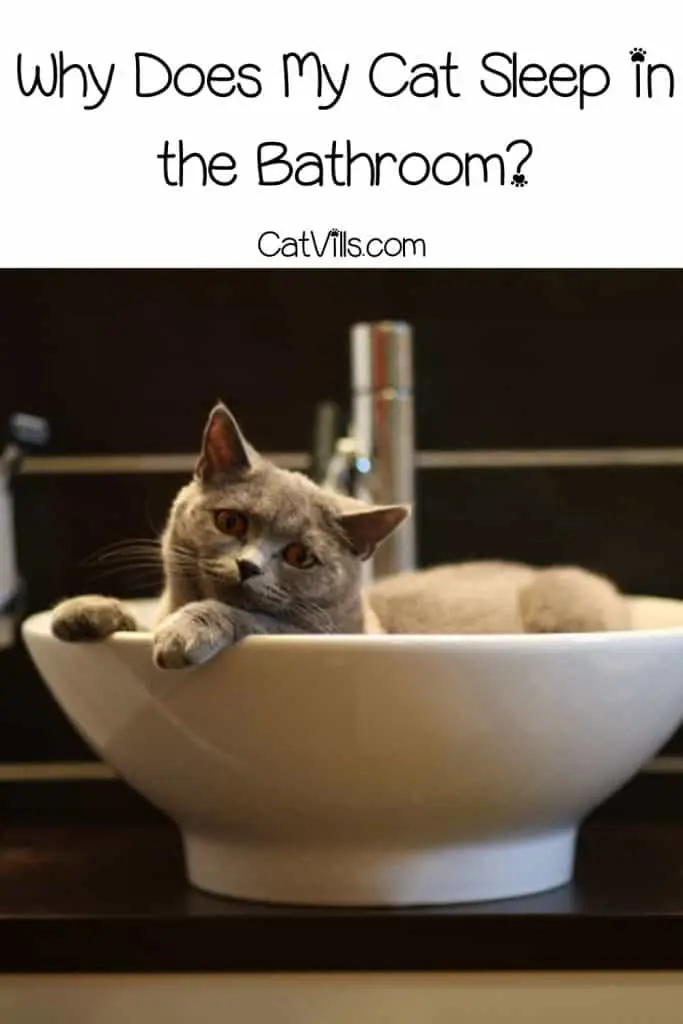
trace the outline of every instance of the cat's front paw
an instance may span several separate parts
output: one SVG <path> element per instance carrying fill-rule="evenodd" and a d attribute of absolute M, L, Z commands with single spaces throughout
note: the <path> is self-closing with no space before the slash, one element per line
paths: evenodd
<path fill-rule="evenodd" d="M 153 660 L 157 667 L 164 669 L 180 669 L 203 664 L 233 642 L 234 636 L 229 619 L 224 615 L 219 622 L 208 615 L 199 602 L 194 605 L 190 604 L 173 613 L 160 624 L 153 637 Z"/>
<path fill-rule="evenodd" d="M 52 633 L 59 639 L 68 642 L 80 642 L 101 640 L 119 631 L 136 631 L 138 627 L 133 617 L 117 599 L 93 595 L 88 595 L 65 600 L 57 605 L 53 612 L 51 624 Z"/>

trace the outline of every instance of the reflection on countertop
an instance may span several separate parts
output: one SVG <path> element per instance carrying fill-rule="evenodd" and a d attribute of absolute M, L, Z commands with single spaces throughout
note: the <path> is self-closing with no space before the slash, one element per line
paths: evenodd
<path fill-rule="evenodd" d="M 73 822 L 65 824 L 23 818 L 0 826 L 0 972 L 267 971 L 664 970 L 683 969 L 683 822 L 590 822 L 582 831 L 576 880 L 571 886 L 538 896 L 483 905 L 387 910 L 339 910 L 274 907 L 215 898 L 190 889 L 184 879 L 179 838 L 174 828 L 161 820 L 141 820 L 111 824 Z"/>

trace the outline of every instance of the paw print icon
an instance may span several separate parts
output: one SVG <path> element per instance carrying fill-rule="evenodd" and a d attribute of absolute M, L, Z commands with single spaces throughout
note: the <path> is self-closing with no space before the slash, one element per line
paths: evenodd
<path fill-rule="evenodd" d="M 528 180 L 524 174 L 517 173 L 512 176 L 511 184 L 517 188 L 524 187 L 528 184 Z"/>
<path fill-rule="evenodd" d="M 646 50 L 640 47 L 635 48 L 631 49 L 630 54 L 632 62 L 636 63 L 640 63 L 644 62 L 647 52 Z"/>

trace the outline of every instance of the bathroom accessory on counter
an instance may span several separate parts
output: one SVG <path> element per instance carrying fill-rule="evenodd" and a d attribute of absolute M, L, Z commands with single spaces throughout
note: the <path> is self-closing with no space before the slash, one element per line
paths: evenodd
<path fill-rule="evenodd" d="M 123 633 L 99 644 L 64 644 L 51 636 L 49 611 L 26 620 L 22 632 L 31 656 L 58 702 L 93 749 L 134 787 L 177 822 L 183 837 L 188 877 L 195 886 L 219 894 L 271 902 L 336 906 L 440 904 L 513 897 L 558 887 L 571 879 L 578 826 L 589 812 L 626 782 L 672 736 L 683 716 L 683 602 L 632 597 L 634 630 L 623 633 L 486 636 L 252 636 L 200 668 L 168 674 L 153 667 L 150 633 Z M 130 602 L 139 621 L 151 622 L 155 602 Z"/>
<path fill-rule="evenodd" d="M 0 454 L 0 650 L 14 646 L 17 625 L 22 613 L 23 586 L 17 566 L 12 487 L 15 478 L 19 471 L 26 450 L 41 447 L 48 441 L 49 428 L 46 420 L 20 413 L 12 416 L 10 420 L 10 439 Z"/>

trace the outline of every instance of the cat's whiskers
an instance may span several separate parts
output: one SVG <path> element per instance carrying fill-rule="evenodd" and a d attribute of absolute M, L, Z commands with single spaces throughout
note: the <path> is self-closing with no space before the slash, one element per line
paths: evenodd
<path fill-rule="evenodd" d="M 162 585 L 165 573 L 164 554 L 160 540 L 151 538 L 131 538 L 126 540 L 105 546 L 84 560 L 85 568 L 96 569 L 95 578 L 102 579 L 125 573 L 127 585 L 149 587 Z M 189 549 L 177 544 L 167 545 L 166 554 L 168 559 L 177 575 L 188 575 L 196 573 L 196 561 Z"/>
<path fill-rule="evenodd" d="M 232 571 L 229 571 L 226 563 L 213 558 L 199 558 L 198 563 L 199 569 L 204 576 L 226 585 L 233 585 L 239 581 L 238 573 L 236 563 L 233 563 Z"/>
<path fill-rule="evenodd" d="M 85 560 L 89 562 L 102 560 L 117 556 L 122 553 L 124 554 L 130 551 L 147 551 L 161 553 L 161 541 L 151 538 L 128 538 L 128 539 L 103 546 L 97 550 Z"/>
<path fill-rule="evenodd" d="M 289 611 L 301 616 L 301 620 L 304 624 L 312 626 L 316 632 L 323 632 L 327 633 L 336 632 L 334 621 L 330 614 L 318 604 L 311 602 L 296 601 L 291 604 Z"/>

